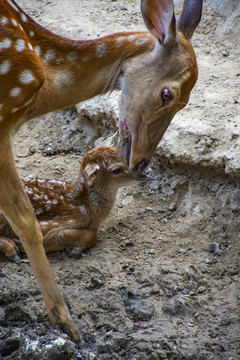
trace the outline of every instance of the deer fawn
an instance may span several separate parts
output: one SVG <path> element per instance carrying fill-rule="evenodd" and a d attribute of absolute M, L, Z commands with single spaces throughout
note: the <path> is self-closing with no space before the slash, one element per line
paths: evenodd
<path fill-rule="evenodd" d="M 45 252 L 49 252 L 62 250 L 69 246 L 79 246 L 83 248 L 90 248 L 95 245 L 97 238 L 96 233 L 100 225 L 106 218 L 109 214 L 114 204 L 119 188 L 125 186 L 132 185 L 133 183 L 146 181 L 149 174 L 133 172 L 120 160 L 116 148 L 108 147 L 98 147 L 88 152 L 84 157 L 81 163 L 78 176 L 75 181 L 49 180 L 26 178 L 22 178 L 22 183 L 35 212 L 37 218 L 43 235 L 43 244 Z M 14 241 L 9 240 L 9 236 L 14 237 L 15 235 L 10 226 L 2 214 L 0 212 L 0 250 L 4 252 L 9 257 L 16 256 L 18 250 Z"/>
<path fill-rule="evenodd" d="M 172 0 L 141 0 L 142 16 L 149 32 L 122 32 L 91 40 L 72 40 L 56 35 L 39 25 L 12 0 L 0 0 L 0 7 L 0 175 L 0 209 L 21 241 L 29 259 L 53 324 L 58 324 L 75 342 L 79 341 L 79 332 L 71 317 L 58 289 L 43 248 L 40 227 L 30 203 L 24 191 L 16 169 L 11 146 L 13 133 L 19 128 L 22 123 L 48 112 L 72 106 L 79 102 L 115 89 L 121 89 L 118 151 L 121 159 L 132 169 L 139 172 L 149 163 L 156 147 L 176 112 L 186 105 L 198 74 L 196 59 L 190 40 L 201 18 L 203 0 L 185 0 L 183 11 L 176 26 Z"/>

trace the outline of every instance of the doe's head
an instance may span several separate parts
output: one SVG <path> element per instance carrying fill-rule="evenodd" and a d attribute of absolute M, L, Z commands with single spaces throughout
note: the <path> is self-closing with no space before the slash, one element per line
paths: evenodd
<path fill-rule="evenodd" d="M 192 88 L 197 80 L 198 72 L 196 58 L 190 40 L 201 18 L 203 0 L 185 0 L 183 11 L 177 26 L 172 0 L 142 0 L 141 5 L 142 15 L 146 26 L 151 34 L 155 39 L 155 45 L 143 53 L 126 60 L 122 67 L 122 71 L 118 80 L 121 90 L 119 122 L 119 138 L 118 149 L 121 159 L 132 169 L 140 171 L 148 164 L 159 142 L 175 114 L 187 104 Z"/>

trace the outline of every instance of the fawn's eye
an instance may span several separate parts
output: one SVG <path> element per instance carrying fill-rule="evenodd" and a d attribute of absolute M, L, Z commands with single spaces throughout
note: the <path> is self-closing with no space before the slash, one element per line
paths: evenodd
<path fill-rule="evenodd" d="M 112 170 L 113 175 L 114 174 L 118 174 L 122 172 L 122 169 L 120 168 L 116 168 Z"/>

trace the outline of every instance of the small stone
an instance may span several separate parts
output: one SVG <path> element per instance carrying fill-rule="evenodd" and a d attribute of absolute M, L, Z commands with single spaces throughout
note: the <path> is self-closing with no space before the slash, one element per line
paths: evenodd
<path fill-rule="evenodd" d="M 177 204 L 173 202 L 173 204 L 172 202 L 169 206 L 169 210 L 171 211 L 175 211 L 177 207 L 176 205 Z"/>
<path fill-rule="evenodd" d="M 153 208 L 151 207 L 146 207 L 145 210 L 149 211 L 153 211 Z"/>
<path fill-rule="evenodd" d="M 67 247 L 66 251 L 67 255 L 73 259 L 76 259 L 77 260 L 81 258 L 83 254 L 83 249 L 79 247 L 69 247 L 71 246 Z"/>
<path fill-rule="evenodd" d="M 124 304 L 126 312 L 131 315 L 131 317 L 135 320 L 139 320 L 146 321 L 150 320 L 153 315 L 155 311 L 155 309 L 152 303 L 147 300 L 145 300 L 141 298 L 130 292 L 128 292 L 127 296 L 124 300 Z"/>
<path fill-rule="evenodd" d="M 204 293 L 206 291 L 206 287 L 204 286 L 200 286 L 198 289 L 198 293 Z"/>
<path fill-rule="evenodd" d="M 232 322 L 233 321 L 229 318 L 222 318 L 219 324 L 221 326 L 229 326 Z"/>
<path fill-rule="evenodd" d="M 92 277 L 91 279 L 91 283 L 89 287 L 89 288 L 94 289 L 95 289 L 99 288 L 103 286 L 103 281 L 100 279 L 96 277 Z"/>
<path fill-rule="evenodd" d="M 162 308 L 163 312 L 171 316 L 181 315 L 185 313 L 185 309 L 183 305 L 178 301 L 174 301 L 176 302 L 170 302 L 163 305 Z"/>
<path fill-rule="evenodd" d="M 5 310 L 5 320 L 8 322 L 27 322 L 27 323 L 31 322 L 32 319 L 29 313 L 24 310 L 20 305 L 16 304 L 11 304 L 10 306 L 9 304 Z"/>
<path fill-rule="evenodd" d="M 2 341 L 0 345 L 0 356 L 2 356 L 4 358 L 9 356 L 20 348 L 21 344 L 21 340 L 18 338 L 12 337 L 10 337 L 5 340 L 7 341 Z"/>
<path fill-rule="evenodd" d="M 168 274 L 170 271 L 170 269 L 164 266 L 161 267 L 161 272 L 164 274 Z"/>
<path fill-rule="evenodd" d="M 210 244 L 209 247 L 209 251 L 216 254 L 216 255 L 220 255 L 222 254 L 222 250 L 220 248 L 219 243 L 214 242 Z"/>
<path fill-rule="evenodd" d="M 112 347 L 111 343 L 106 343 L 106 342 L 103 344 L 98 344 L 97 347 L 97 352 L 98 354 L 107 353 L 111 353 L 112 351 Z"/>
<path fill-rule="evenodd" d="M 220 53 L 225 57 L 228 57 L 230 54 L 228 50 L 225 50 Z"/>

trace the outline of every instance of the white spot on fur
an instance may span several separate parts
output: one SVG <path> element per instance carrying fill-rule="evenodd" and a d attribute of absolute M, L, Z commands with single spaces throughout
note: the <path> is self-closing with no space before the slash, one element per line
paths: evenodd
<path fill-rule="evenodd" d="M 87 214 L 87 210 L 85 206 L 86 205 L 80 205 L 80 210 L 83 215 L 86 215 Z"/>
<path fill-rule="evenodd" d="M 63 182 L 59 180 L 54 179 L 50 181 L 52 182 L 50 183 L 61 185 L 63 184 Z M 40 180 L 44 182 L 46 181 L 44 180 Z"/>
<path fill-rule="evenodd" d="M 33 48 L 31 44 L 30 43 L 26 44 L 28 45 L 29 49 L 33 51 Z"/>
<path fill-rule="evenodd" d="M 19 10 L 16 6 L 11 0 L 7 0 L 10 5 L 17 11 L 19 12 Z"/>
<path fill-rule="evenodd" d="M 18 24 L 15 19 L 11 19 L 11 23 L 15 26 L 16 26 L 17 28 Z"/>
<path fill-rule="evenodd" d="M 36 194 L 34 194 L 33 199 L 36 200 L 40 200 L 40 196 Z"/>
<path fill-rule="evenodd" d="M 39 215 L 43 213 L 45 211 L 41 208 L 37 208 L 39 209 L 35 210 L 36 215 Z M 35 200 L 37 200 L 36 198 Z"/>
<path fill-rule="evenodd" d="M 12 43 L 11 39 L 7 38 L 4 39 L 4 40 L 0 42 L 0 52 L 2 49 L 6 49 L 11 47 Z"/>
<path fill-rule="evenodd" d="M 55 85 L 62 88 L 71 86 L 72 82 L 72 73 L 70 71 L 66 71 L 58 74 L 57 75 L 54 80 Z"/>
<path fill-rule="evenodd" d="M 64 198 L 62 194 L 60 197 L 60 198 L 63 202 L 64 200 Z"/>
<path fill-rule="evenodd" d="M 34 79 L 34 78 L 31 71 L 29 70 L 25 70 L 20 74 L 19 78 L 20 82 L 24 84 L 30 84 Z"/>
<path fill-rule="evenodd" d="M 58 203 L 58 201 L 56 200 L 52 200 L 52 204 L 57 205 Z"/>
<path fill-rule="evenodd" d="M 16 87 L 12 89 L 9 94 L 11 97 L 15 97 L 19 95 L 21 93 L 21 89 L 17 87 Z"/>
<path fill-rule="evenodd" d="M 39 45 L 35 46 L 34 45 L 34 50 L 37 56 L 40 57 L 42 51 Z"/>
<path fill-rule="evenodd" d="M 0 64 L 0 74 L 2 75 L 7 74 L 11 66 L 11 65 L 10 61 L 6 60 L 4 62 Z"/>
<path fill-rule="evenodd" d="M 44 62 L 46 63 L 53 60 L 56 56 L 56 54 L 55 50 L 48 50 L 45 55 Z"/>
<path fill-rule="evenodd" d="M 6 17 L 2 17 L 0 22 L 1 22 L 2 25 L 5 25 L 9 23 L 9 21 Z"/>
<path fill-rule="evenodd" d="M 149 38 L 145 37 L 146 38 L 142 38 L 137 41 L 136 40 L 136 44 L 140 45 L 141 44 L 145 43 L 145 42 L 149 41 Z"/>
<path fill-rule="evenodd" d="M 26 23 L 28 20 L 24 13 L 21 13 L 21 17 L 22 21 Z"/>
<path fill-rule="evenodd" d="M 106 53 L 107 48 L 106 44 L 101 44 L 97 46 L 97 49 L 98 57 L 100 57 L 100 58 L 104 56 Z"/>
<path fill-rule="evenodd" d="M 34 99 L 35 98 L 35 94 L 23 105 L 24 107 L 29 105 Z M 38 191 L 37 188 L 36 190 Z"/>
<path fill-rule="evenodd" d="M 64 62 L 64 58 L 59 58 L 56 60 L 56 64 L 60 65 L 61 64 Z"/>
<path fill-rule="evenodd" d="M 132 35 L 128 37 L 129 42 L 130 41 L 133 41 L 137 39 L 139 37 L 136 35 Z"/>
<path fill-rule="evenodd" d="M 25 41 L 22 39 L 18 39 L 16 42 L 15 47 L 17 51 L 23 51 L 25 48 Z"/>
<path fill-rule="evenodd" d="M 46 226 L 46 224 L 47 226 L 49 222 L 47 221 L 40 221 L 40 225 Z"/>
<path fill-rule="evenodd" d="M 33 37 L 35 35 L 34 31 L 31 30 L 29 33 L 30 37 Z"/>
<path fill-rule="evenodd" d="M 11 112 L 12 113 L 14 113 L 18 111 L 20 109 L 18 107 L 14 107 Z"/>
<path fill-rule="evenodd" d="M 115 40 L 119 43 L 121 43 L 127 38 L 123 37 L 119 37 Z"/>
<path fill-rule="evenodd" d="M 67 59 L 71 61 L 75 60 L 80 56 L 75 52 L 71 52 L 67 55 Z"/>

